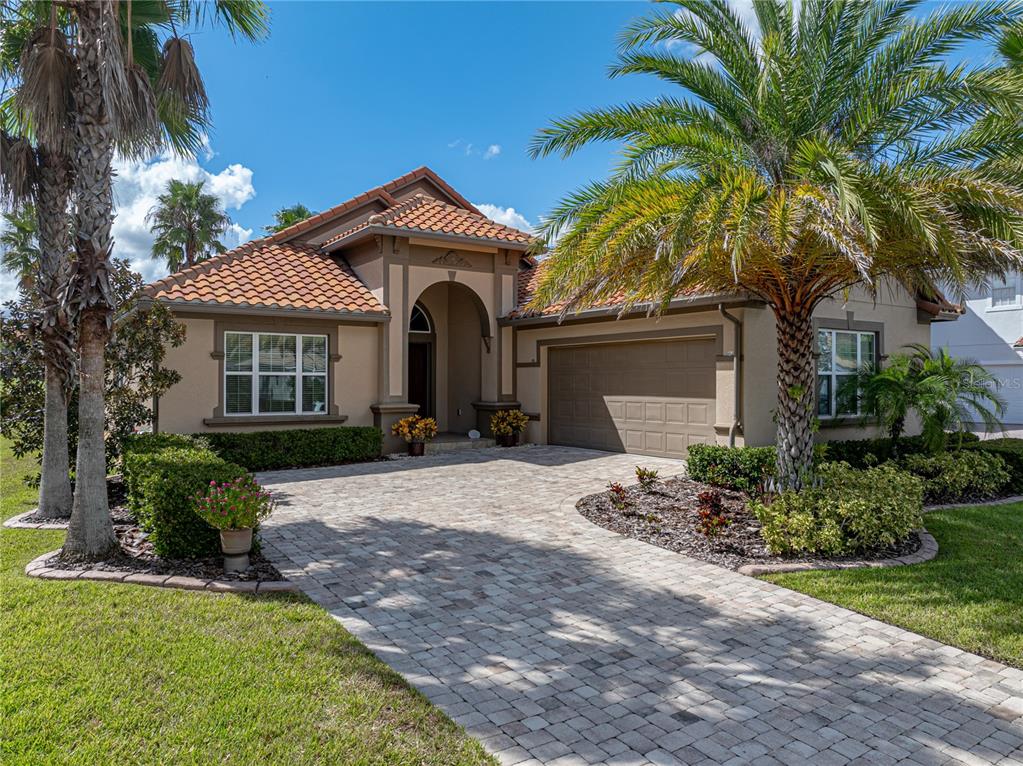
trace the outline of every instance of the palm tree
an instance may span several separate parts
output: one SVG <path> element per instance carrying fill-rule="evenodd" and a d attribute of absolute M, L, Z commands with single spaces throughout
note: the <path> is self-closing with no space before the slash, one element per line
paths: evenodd
<path fill-rule="evenodd" d="M 38 243 L 35 208 L 30 202 L 3 214 L 4 225 L 0 235 L 0 268 L 13 275 L 17 276 L 22 289 L 27 291 L 32 289 L 40 256 Z"/>
<path fill-rule="evenodd" d="M 871 3 L 852 0 L 805 0 L 797 16 L 787 0 L 760 0 L 754 4 L 759 36 L 722 0 L 678 0 L 673 9 L 638 20 L 625 30 L 613 75 L 650 74 L 682 89 L 681 95 L 587 112 L 554 122 L 534 138 L 531 155 L 569 154 L 597 140 L 623 143 L 623 159 L 610 179 L 585 186 L 561 202 L 546 219 L 540 234 L 552 246 L 533 305 L 564 301 L 569 311 L 626 294 L 625 308 L 645 302 L 658 312 L 678 295 L 741 292 L 762 299 L 774 312 L 778 346 L 777 442 L 779 484 L 799 488 L 811 469 L 813 456 L 815 309 L 826 298 L 860 286 L 874 293 L 896 282 L 913 293 L 933 293 L 942 280 L 961 293 L 969 283 L 1023 264 L 1023 180 L 997 161 L 1023 151 L 1021 132 L 985 118 L 989 108 L 1004 113 L 1023 108 L 1020 81 L 996 66 L 950 66 L 946 57 L 966 41 L 987 40 L 1021 18 L 1018 4 L 993 2 L 953 5 L 916 18 L 911 0 Z"/>
<path fill-rule="evenodd" d="M 184 265 L 190 267 L 216 253 L 224 251 L 226 247 L 218 240 L 232 223 L 224 213 L 216 196 L 203 193 L 204 181 L 190 183 L 172 179 L 167 186 L 167 191 L 159 196 L 157 205 L 150 210 L 146 219 L 156 236 L 152 249 L 153 256 L 164 259 L 170 271 L 177 271 Z"/>
<path fill-rule="evenodd" d="M 264 231 L 268 234 L 272 234 L 282 230 L 294 224 L 312 217 L 315 213 L 299 202 L 294 205 L 278 209 L 274 214 L 275 224 L 264 227 Z"/>
<path fill-rule="evenodd" d="M 208 120 L 208 102 L 190 43 L 177 29 L 210 21 L 224 23 L 231 32 L 254 40 L 267 32 L 267 11 L 262 2 L 223 0 L 207 3 L 182 0 L 139 3 L 104 0 L 70 0 L 64 3 L 21 4 L 46 10 L 46 21 L 4 4 L 5 38 L 22 47 L 18 63 L 16 108 L 0 108 L 3 130 L 4 168 L 39 167 L 47 163 L 9 162 L 27 154 L 21 147 L 28 142 L 54 157 L 53 168 L 66 161 L 74 202 L 75 259 L 62 306 L 76 318 L 80 382 L 79 405 L 79 438 L 74 499 L 64 553 L 93 560 L 104 557 L 116 548 L 106 497 L 104 435 L 104 350 L 110 336 L 115 302 L 109 280 L 112 212 L 112 160 L 115 149 L 128 156 L 146 156 L 163 142 L 180 151 L 196 150 Z M 28 188 L 30 175 L 5 172 L 5 192 Z M 16 38 L 8 34 L 8 14 L 14 14 L 12 26 L 27 26 L 29 33 Z M 23 127 L 22 137 L 11 131 Z"/>
<path fill-rule="evenodd" d="M 857 388 L 865 416 L 878 418 L 888 433 L 895 452 L 909 414 L 915 412 L 920 420 L 926 445 L 934 451 L 944 448 L 947 431 L 964 432 L 977 422 L 982 422 L 988 432 L 1000 429 L 999 417 L 1004 413 L 1005 403 L 997 393 L 998 382 L 986 369 L 972 360 L 951 358 L 945 350 L 934 352 L 919 343 L 908 346 L 909 352 L 893 355 L 884 368 L 866 365 L 848 385 Z"/>

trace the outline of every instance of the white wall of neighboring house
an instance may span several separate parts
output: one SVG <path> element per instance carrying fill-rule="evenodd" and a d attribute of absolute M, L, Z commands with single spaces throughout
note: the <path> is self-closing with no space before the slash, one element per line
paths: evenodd
<path fill-rule="evenodd" d="M 966 303 L 967 313 L 956 321 L 933 323 L 932 328 L 932 343 L 935 348 L 945 348 L 955 357 L 972 359 L 986 367 L 1001 382 L 999 392 L 1008 405 L 1003 421 L 1007 430 L 1017 431 L 1023 428 L 1023 349 L 1014 348 L 1014 344 L 1023 337 L 1023 276 L 1009 275 L 1006 281 L 993 280 L 991 287 L 978 288 L 968 295 Z"/>

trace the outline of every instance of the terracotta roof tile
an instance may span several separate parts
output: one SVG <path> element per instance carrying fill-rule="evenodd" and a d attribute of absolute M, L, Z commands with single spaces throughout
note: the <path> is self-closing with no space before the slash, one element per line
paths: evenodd
<path fill-rule="evenodd" d="M 411 198 L 372 215 L 365 221 L 323 242 L 323 247 L 328 247 L 370 227 L 379 226 L 412 232 L 445 234 L 519 244 L 529 244 L 532 239 L 530 234 L 496 222 L 476 211 L 455 206 L 422 194 L 417 194 Z"/>
<path fill-rule="evenodd" d="M 171 275 L 146 286 L 144 295 L 155 300 L 250 307 L 256 306 L 329 312 L 386 313 L 385 309 L 354 273 L 342 257 L 323 254 L 312 246 L 295 243 L 276 243 L 265 237 Z"/>

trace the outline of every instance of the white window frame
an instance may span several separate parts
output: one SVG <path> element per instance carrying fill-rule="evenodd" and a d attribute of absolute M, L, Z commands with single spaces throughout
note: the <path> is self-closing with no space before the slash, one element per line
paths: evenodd
<path fill-rule="evenodd" d="M 224 371 L 222 383 L 223 412 L 225 416 L 242 418 L 251 417 L 260 417 L 316 416 L 329 414 L 330 408 L 329 396 L 330 388 L 330 355 L 329 336 L 318 334 L 307 334 L 276 332 L 257 332 L 226 330 L 224 334 Z M 262 336 L 275 337 L 287 336 L 296 338 L 296 363 L 294 372 L 261 372 L 259 368 L 259 341 Z M 259 412 L 259 379 L 264 376 L 282 377 L 289 376 L 296 378 L 295 399 L 295 410 L 289 411 Z M 241 335 L 250 336 L 252 343 L 252 369 L 248 371 L 232 371 L 227 369 L 227 335 Z M 242 413 L 228 413 L 227 382 L 228 376 L 249 376 L 252 382 L 251 391 L 250 411 Z M 303 343 L 306 338 L 323 338 L 325 353 L 324 371 L 306 372 L 303 368 Z M 324 378 L 324 408 L 319 412 L 302 410 L 304 379 L 308 377 Z"/>
<path fill-rule="evenodd" d="M 988 311 L 1002 311 L 1015 310 L 1020 308 L 1021 304 L 1020 278 L 1018 274 L 1008 274 L 1003 284 L 996 284 L 994 278 L 988 290 L 988 296 L 989 300 Z M 1013 300 L 1010 302 L 1000 303 L 996 304 L 995 299 L 995 289 L 1013 290 Z"/>
<path fill-rule="evenodd" d="M 831 335 L 831 358 L 828 371 L 820 371 L 818 362 L 816 372 L 814 398 L 814 407 L 819 420 L 835 420 L 851 417 L 859 417 L 862 413 L 860 400 L 857 396 L 855 413 L 837 413 L 838 378 L 849 377 L 854 372 L 837 370 L 834 359 L 838 335 L 854 335 L 856 339 L 857 371 L 867 362 L 875 362 L 879 357 L 880 333 L 873 331 L 864 331 L 822 327 L 817 330 L 815 337 L 817 347 L 816 360 L 820 358 L 820 337 L 823 332 Z M 830 378 L 830 389 L 829 414 L 819 414 L 820 379 Z M 873 340 L 873 358 L 868 360 L 862 359 L 861 336 L 870 336 Z"/>

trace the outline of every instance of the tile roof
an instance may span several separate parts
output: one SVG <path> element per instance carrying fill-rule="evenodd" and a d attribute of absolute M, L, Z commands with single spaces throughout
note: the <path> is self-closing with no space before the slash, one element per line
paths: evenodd
<path fill-rule="evenodd" d="M 428 167 L 422 166 L 402 176 L 365 192 L 271 235 L 273 242 L 288 239 L 327 222 L 340 215 L 373 200 L 379 200 L 388 207 L 398 205 L 398 200 L 391 194 L 418 180 L 426 179 L 442 190 L 461 206 L 474 213 L 481 215 L 480 211 Z"/>
<path fill-rule="evenodd" d="M 474 209 L 470 210 L 446 203 L 423 194 L 417 194 L 407 200 L 397 203 L 378 213 L 372 215 L 365 221 L 323 242 L 325 248 L 335 244 L 371 227 L 382 227 L 411 232 L 442 234 L 525 245 L 532 241 L 531 235 L 514 228 L 495 222 Z"/>
<path fill-rule="evenodd" d="M 259 306 L 276 308 L 348 313 L 387 313 L 385 309 L 353 272 L 343 258 L 322 253 L 312 246 L 294 242 L 276 243 L 272 237 L 254 241 L 147 285 L 143 292 L 150 299 L 206 305 L 249 307 Z"/>

